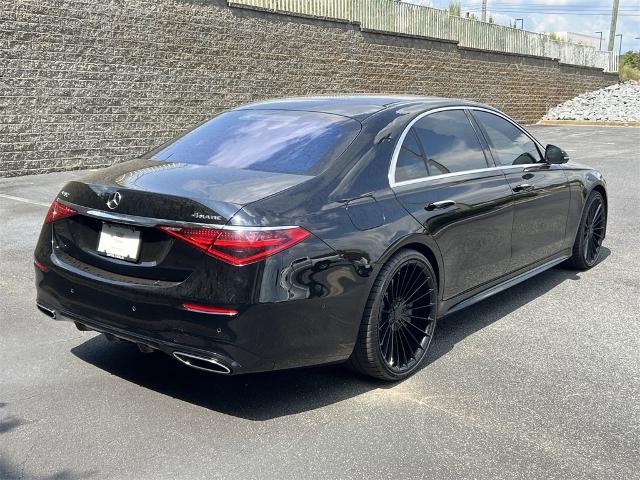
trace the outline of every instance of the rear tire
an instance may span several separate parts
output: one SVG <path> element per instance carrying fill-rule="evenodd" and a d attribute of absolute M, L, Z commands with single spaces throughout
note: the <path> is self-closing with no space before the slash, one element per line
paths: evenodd
<path fill-rule="evenodd" d="M 355 348 L 349 360 L 350 366 L 355 370 L 363 374 L 386 381 L 397 381 L 408 377 L 422 366 L 435 329 L 437 306 L 437 283 L 435 273 L 428 260 L 421 254 L 416 251 L 407 249 L 396 252 L 382 268 L 373 286 L 366 304 Z"/>
<path fill-rule="evenodd" d="M 566 261 L 566 265 L 572 268 L 583 270 L 593 267 L 598 261 L 601 251 L 602 242 L 606 232 L 606 207 L 602 196 L 598 191 L 593 191 L 588 197 L 584 207 L 579 227 L 573 247 L 572 256 Z"/>

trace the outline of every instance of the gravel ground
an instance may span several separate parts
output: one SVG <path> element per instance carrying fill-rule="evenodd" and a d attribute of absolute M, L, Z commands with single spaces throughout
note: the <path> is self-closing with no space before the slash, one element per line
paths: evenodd
<path fill-rule="evenodd" d="M 79 176 L 81 171 L 0 180 L 0 479 L 238 479 L 487 479 L 638 479 L 640 440 L 640 252 L 638 248 L 640 199 L 636 128 L 536 127 L 531 129 L 543 142 L 556 144 L 567 150 L 574 159 L 601 169 L 609 184 L 610 219 L 601 262 L 586 273 L 556 267 L 440 322 L 425 367 L 408 381 L 386 385 L 355 376 L 338 365 L 236 377 L 222 377 L 191 370 L 160 354 L 141 354 L 134 345 L 107 342 L 102 335 L 77 331 L 71 323 L 52 321 L 34 307 L 33 250 L 48 204 L 64 182 Z"/>
<path fill-rule="evenodd" d="M 585 120 L 608 121 L 640 121 L 640 81 L 631 80 L 624 83 L 612 85 L 599 90 L 584 93 L 551 109 L 545 116 L 544 120 Z"/>

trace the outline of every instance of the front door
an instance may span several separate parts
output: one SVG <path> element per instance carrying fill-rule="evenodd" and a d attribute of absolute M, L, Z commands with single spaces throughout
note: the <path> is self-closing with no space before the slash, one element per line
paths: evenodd
<path fill-rule="evenodd" d="M 510 264 L 511 234 L 513 219 L 513 196 L 501 170 L 493 167 L 480 144 L 478 135 L 464 110 L 458 109 L 431 113 L 419 119 L 406 134 L 396 162 L 395 175 L 392 186 L 400 202 L 424 227 L 425 234 L 431 235 L 438 245 L 444 265 L 444 299 L 448 299 L 506 274 Z"/>
<path fill-rule="evenodd" d="M 566 174 L 561 165 L 550 165 L 545 162 L 535 142 L 519 127 L 505 118 L 486 111 L 473 111 L 473 115 L 480 124 L 489 145 L 496 164 L 501 165 L 514 196 L 515 203 L 510 271 L 514 271 L 543 260 L 561 251 L 564 243 L 570 202 L 570 194 Z"/>

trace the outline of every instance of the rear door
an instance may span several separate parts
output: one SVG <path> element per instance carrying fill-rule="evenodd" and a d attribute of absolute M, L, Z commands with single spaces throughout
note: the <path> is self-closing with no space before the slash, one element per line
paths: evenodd
<path fill-rule="evenodd" d="M 473 115 L 478 122 L 485 136 L 496 164 L 502 167 L 513 193 L 515 202 L 512 247 L 512 257 L 510 270 L 514 271 L 543 260 L 561 251 L 563 247 L 570 202 L 570 194 L 566 174 L 561 165 L 551 165 L 546 163 L 535 141 L 521 128 L 506 118 L 487 111 L 473 110 Z"/>
<path fill-rule="evenodd" d="M 406 131 L 390 176 L 391 184 L 400 202 L 424 227 L 424 233 L 434 238 L 440 250 L 445 270 L 444 298 L 448 299 L 503 275 L 510 265 L 511 233 L 513 218 L 513 204 L 511 191 L 501 170 L 495 167 L 480 143 L 480 138 L 463 109 L 445 109 L 424 114 Z"/>

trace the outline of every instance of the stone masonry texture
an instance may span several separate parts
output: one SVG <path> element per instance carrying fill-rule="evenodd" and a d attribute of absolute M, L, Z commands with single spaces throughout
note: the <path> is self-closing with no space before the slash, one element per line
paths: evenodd
<path fill-rule="evenodd" d="M 0 0 L 0 177 L 105 166 L 137 156 L 216 113 L 247 102 L 273 97 L 349 93 L 402 93 L 467 98 L 495 105 L 522 122 L 538 122 L 547 109 L 579 94 L 617 82 L 617 76 L 594 69 L 563 65 L 554 60 L 461 49 L 455 43 L 362 31 L 359 26 L 324 19 L 304 18 L 228 6 L 223 0 Z"/>

